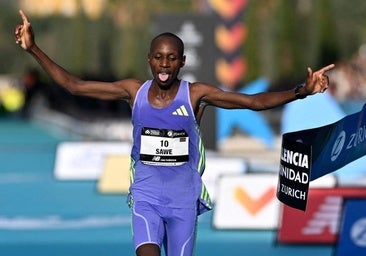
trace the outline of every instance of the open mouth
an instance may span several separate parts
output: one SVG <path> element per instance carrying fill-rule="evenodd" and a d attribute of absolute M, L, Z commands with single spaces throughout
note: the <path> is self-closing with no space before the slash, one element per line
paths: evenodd
<path fill-rule="evenodd" d="M 166 82 L 169 78 L 169 74 L 165 73 L 158 73 L 158 76 L 159 80 L 163 81 L 161 82 Z"/>

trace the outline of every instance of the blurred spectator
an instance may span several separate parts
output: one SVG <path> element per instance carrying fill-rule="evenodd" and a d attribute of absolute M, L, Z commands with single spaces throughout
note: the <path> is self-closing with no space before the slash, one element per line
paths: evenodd
<path fill-rule="evenodd" d="M 24 101 L 24 105 L 21 114 L 23 118 L 29 118 L 31 114 L 32 108 L 33 104 L 34 105 L 37 94 L 41 92 L 43 85 L 40 78 L 40 74 L 38 70 L 34 69 L 29 69 L 23 74 L 21 82 L 24 89 L 25 98 Z"/>

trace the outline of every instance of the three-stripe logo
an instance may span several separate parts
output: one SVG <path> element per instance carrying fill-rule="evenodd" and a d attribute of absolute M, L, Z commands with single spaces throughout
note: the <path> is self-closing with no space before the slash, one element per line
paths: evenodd
<path fill-rule="evenodd" d="M 172 113 L 173 115 L 184 116 L 189 116 L 188 112 L 185 107 L 186 106 L 182 105 L 173 112 Z"/>

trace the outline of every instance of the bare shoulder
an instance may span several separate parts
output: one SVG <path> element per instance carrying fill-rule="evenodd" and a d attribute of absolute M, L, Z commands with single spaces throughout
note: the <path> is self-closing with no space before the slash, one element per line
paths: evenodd
<path fill-rule="evenodd" d="M 218 87 L 207 83 L 199 82 L 195 82 L 190 84 L 190 88 L 191 98 L 197 99 L 200 101 L 204 101 L 207 99 L 211 98 L 212 95 L 215 95 L 223 91 Z"/>
<path fill-rule="evenodd" d="M 123 91 L 128 94 L 130 98 L 134 98 L 137 92 L 142 85 L 143 85 L 144 81 L 138 79 L 132 78 L 128 78 L 130 79 L 125 79 L 114 82 L 115 85 L 118 89 Z"/>
<path fill-rule="evenodd" d="M 195 83 L 190 83 L 190 93 L 194 95 L 199 95 L 200 99 L 201 98 L 211 93 L 216 92 L 221 90 L 217 87 L 207 83 L 199 82 L 193 82 Z"/>
<path fill-rule="evenodd" d="M 133 88 L 137 89 L 141 87 L 144 82 L 141 80 L 133 78 L 127 78 L 129 79 L 124 79 L 114 82 L 116 86 L 126 88 Z"/>
<path fill-rule="evenodd" d="M 213 95 L 222 90 L 219 88 L 210 84 L 205 83 L 201 82 L 193 82 L 195 83 L 190 83 L 190 95 L 191 101 L 193 108 L 197 108 L 199 106 L 209 104 L 211 103 L 211 99 L 210 101 L 211 96 L 209 95 Z"/>

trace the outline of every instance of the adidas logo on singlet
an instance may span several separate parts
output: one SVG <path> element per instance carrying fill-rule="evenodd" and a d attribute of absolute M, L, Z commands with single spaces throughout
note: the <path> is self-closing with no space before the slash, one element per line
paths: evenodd
<path fill-rule="evenodd" d="M 184 116 L 189 116 L 189 115 L 184 105 L 181 105 L 180 107 L 173 112 L 172 113 L 173 115 Z"/>

